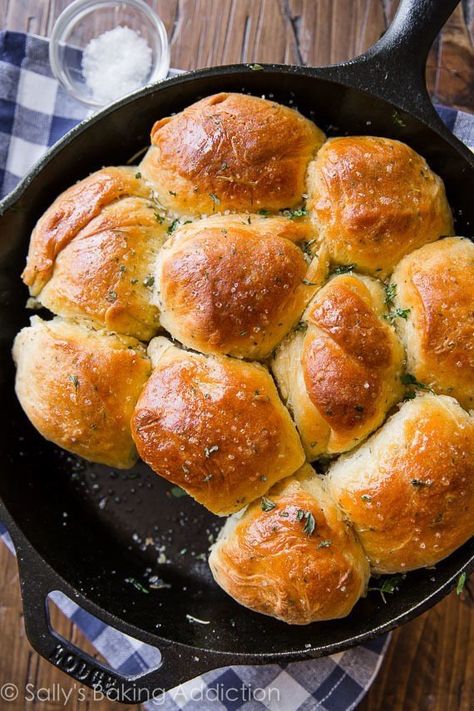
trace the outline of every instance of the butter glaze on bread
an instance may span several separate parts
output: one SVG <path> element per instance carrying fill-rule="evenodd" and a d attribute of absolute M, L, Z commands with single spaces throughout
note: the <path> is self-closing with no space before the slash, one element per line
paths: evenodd
<path fill-rule="evenodd" d="M 38 296 L 39 302 L 58 315 L 69 317 L 82 317 L 92 320 L 97 326 L 145 340 L 151 339 L 159 329 L 159 312 L 152 299 L 156 258 L 166 237 L 166 223 L 157 221 L 153 203 L 143 198 L 129 197 L 117 201 L 107 206 L 80 231 L 72 239 L 57 256 L 51 277 Z"/>
<path fill-rule="evenodd" d="M 228 520 L 211 552 L 209 563 L 216 582 L 239 603 L 258 612 L 273 616 L 290 624 L 304 624 L 347 616 L 360 596 L 365 594 L 369 573 L 368 562 L 350 527 L 345 522 L 340 511 L 326 491 L 323 480 L 317 476 L 309 465 L 305 465 L 296 475 L 277 484 L 263 501 L 256 501 L 242 514 L 236 514 Z"/>
<path fill-rule="evenodd" d="M 312 299 L 303 316 L 303 324 L 307 326 L 306 331 L 299 330 L 288 337 L 278 350 L 271 366 L 283 397 L 292 412 L 303 441 L 307 455 L 311 459 L 326 453 L 333 454 L 352 448 L 381 424 L 388 410 L 402 397 L 403 389 L 400 380 L 403 357 L 403 349 L 393 329 L 385 319 L 384 291 L 380 283 L 371 278 L 350 274 L 333 277 Z"/>
<path fill-rule="evenodd" d="M 31 236 L 27 264 L 22 276 L 23 280 L 30 288 L 30 294 L 37 296 L 50 277 L 58 254 L 91 220 L 99 214 L 102 208 L 120 198 L 132 195 L 150 198 L 150 190 L 142 180 L 137 177 L 136 167 L 107 167 L 93 173 L 64 191 L 51 205 L 37 223 Z"/>
<path fill-rule="evenodd" d="M 161 119 L 154 124 L 151 134 L 151 147 L 140 165 L 140 170 L 153 186 L 157 199 L 168 209 L 177 214 L 194 215 L 206 215 L 225 210 L 257 212 L 261 208 L 277 210 L 295 206 L 301 203 L 305 187 L 305 174 L 309 162 L 325 139 L 324 134 L 310 121 L 294 110 L 271 101 L 243 94 L 231 93 L 220 93 L 201 100 L 174 116 Z"/>
<path fill-rule="evenodd" d="M 310 242 L 312 235 L 310 221 L 302 219 L 292 220 L 283 217 L 266 217 L 242 215 L 215 216 L 186 225 L 177 230 L 160 253 L 157 271 L 157 285 L 162 326 L 184 345 L 206 353 L 218 353 L 256 359 L 267 356 L 297 321 L 316 288 L 323 283 L 327 273 L 327 263 L 322 254 L 312 259 Z"/>
<path fill-rule="evenodd" d="M 218 584 L 244 606 L 294 625 L 346 616 L 366 589 L 370 562 L 375 573 L 401 572 L 436 563 L 465 542 L 473 532 L 474 420 L 450 397 L 426 394 L 402 405 L 398 413 L 382 424 L 403 396 L 407 372 L 436 392 L 455 396 L 466 408 L 474 407 L 474 245 L 452 235 L 452 218 L 442 182 L 416 152 L 396 140 L 366 136 L 327 139 L 317 126 L 294 109 L 246 94 L 220 92 L 154 124 L 150 148 L 138 167 L 104 167 L 60 194 L 33 229 L 24 279 L 31 292 L 30 306 L 43 305 L 58 316 L 47 322 L 35 317 L 15 338 L 16 392 L 26 415 L 45 438 L 91 461 L 126 469 L 140 456 L 158 474 L 183 489 L 216 515 L 231 515 L 208 561 Z M 304 461 L 351 450 L 321 478 Z M 155 336 L 163 328 L 175 341 Z M 391 285 L 381 284 L 393 272 Z"/>
<path fill-rule="evenodd" d="M 380 276 L 390 273 L 403 256 L 424 244 L 453 233 L 452 218 L 442 180 L 432 172 L 424 159 L 404 143 L 394 140 L 369 136 L 336 137 L 327 141 L 309 167 L 308 175 L 309 209 L 322 242 L 327 246 L 331 259 L 338 264 L 356 264 L 360 270 Z"/>
<path fill-rule="evenodd" d="M 182 350 L 174 346 L 167 339 L 160 337 L 151 342 L 149 351 L 154 365 L 153 372 L 139 399 L 132 420 L 133 437 L 140 456 L 154 471 L 183 489 L 214 513 L 224 515 L 237 511 L 250 501 L 265 493 L 274 482 L 296 471 L 304 462 L 304 454 L 295 428 L 287 411 L 282 404 L 270 375 L 263 366 L 222 356 L 206 356 Z"/>
<path fill-rule="evenodd" d="M 142 345 L 135 339 L 94 330 L 58 317 L 46 322 L 37 317 L 32 317 L 30 326 L 22 329 L 16 337 L 13 350 L 13 356 L 17 366 L 16 391 L 19 400 L 30 421 L 43 436 L 63 448 L 89 460 L 118 468 L 130 468 L 137 458 L 130 430 L 130 420 L 135 404 L 151 370 L 150 362 Z"/>
<path fill-rule="evenodd" d="M 342 457 L 330 468 L 327 480 L 329 490 L 355 529 L 375 573 L 396 573 L 436 564 L 474 535 L 474 420 L 452 397 L 424 394 L 404 403 L 399 411 L 374 435 L 356 451 Z"/>
<path fill-rule="evenodd" d="M 404 258 L 393 273 L 392 281 L 396 288 L 395 304 L 398 308 L 410 309 L 406 319 L 397 319 L 397 326 L 405 346 L 409 373 L 438 393 L 452 395 L 467 409 L 474 408 L 474 243 L 458 236 L 444 239 L 423 247 Z"/>

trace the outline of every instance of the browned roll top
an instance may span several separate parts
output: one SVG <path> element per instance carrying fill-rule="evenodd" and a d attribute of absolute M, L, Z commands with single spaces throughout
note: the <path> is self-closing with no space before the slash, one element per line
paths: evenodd
<path fill-rule="evenodd" d="M 324 134 L 310 121 L 294 110 L 271 101 L 243 94 L 221 93 L 206 98 L 188 107 L 175 116 L 162 119 L 155 123 L 151 133 L 152 146 L 139 168 L 153 185 L 160 202 L 173 212 L 191 215 L 209 214 L 222 210 L 247 211 L 254 212 L 262 208 L 277 210 L 300 204 L 305 190 L 305 175 L 308 163 L 324 140 Z"/>
<path fill-rule="evenodd" d="M 418 381 L 440 393 L 455 396 L 466 409 L 474 408 L 474 245 L 470 240 L 453 236 L 425 246 L 404 258 L 397 267 L 391 280 L 395 290 L 394 300 L 397 307 L 405 311 L 406 318 L 397 320 L 397 326 L 406 348 L 408 368 Z"/>
<path fill-rule="evenodd" d="M 322 255 L 313 259 L 310 249 L 311 227 L 307 220 L 292 220 L 282 217 L 264 217 L 244 215 L 224 215 L 198 221 L 179 229 L 161 252 L 157 274 L 157 285 L 162 325 L 176 338 L 189 347 L 208 353 L 225 353 L 240 357 L 259 358 L 266 357 L 299 319 L 307 302 L 326 276 L 326 262 Z"/>
<path fill-rule="evenodd" d="M 366 436 L 382 422 L 388 409 L 401 397 L 403 390 L 400 379 L 403 356 L 402 348 L 392 328 L 385 319 L 384 291 L 375 280 L 354 275 L 341 275 L 330 280 L 313 298 L 302 319 L 306 330 L 294 333 L 282 345 L 277 353 L 272 367 L 283 394 L 294 415 L 309 457 L 314 458 L 322 453 L 340 452 L 350 448 Z"/>
<path fill-rule="evenodd" d="M 150 348 L 155 368 L 137 404 L 132 421 L 133 436 L 140 455 L 157 473 L 183 488 L 213 512 L 222 515 L 232 513 L 265 492 L 272 483 L 294 472 L 304 462 L 304 454 L 291 418 L 281 402 L 271 377 L 263 366 L 225 357 L 205 356 L 181 350 L 163 338 L 157 338 Z"/>
<path fill-rule="evenodd" d="M 368 136 L 350 136 L 330 139 L 324 145 L 310 166 L 308 175 L 309 209 L 319 233 L 319 239 L 326 244 L 332 259 L 338 264 L 356 264 L 361 270 L 380 276 L 390 273 L 400 259 L 414 249 L 441 236 L 452 234 L 452 216 L 446 197 L 443 182 L 432 172 L 424 159 L 404 143 L 390 139 Z"/>
<path fill-rule="evenodd" d="M 137 457 L 130 430 L 130 420 L 136 402 L 150 372 L 151 366 L 143 345 L 135 339 L 95 330 L 75 322 L 56 317 L 50 321 L 44 321 L 37 317 L 33 317 L 31 326 L 22 329 L 16 336 L 13 353 L 17 368 L 16 391 L 19 400 L 29 419 L 42 435 L 65 449 L 89 460 L 120 468 L 130 468 L 136 461 Z"/>
<path fill-rule="evenodd" d="M 107 167 L 96 172 L 72 186 L 58 197 L 39 220 L 31 236 L 27 264 L 22 276 L 24 281 L 30 288 L 32 295 L 36 296 L 50 277 L 57 256 L 61 251 L 92 218 L 96 217 L 105 206 L 122 197 L 133 195 L 149 197 L 150 193 L 149 189 L 137 176 L 136 167 Z"/>
<path fill-rule="evenodd" d="M 451 397 L 424 394 L 403 404 L 400 410 L 360 448 L 340 458 L 330 469 L 327 480 L 330 491 L 355 529 L 375 572 L 386 573 L 401 572 L 435 564 L 461 545 L 474 534 L 474 419 Z"/>
<path fill-rule="evenodd" d="M 365 594 L 368 577 L 368 562 L 350 527 L 345 523 L 339 510 L 325 490 L 324 483 L 306 464 L 296 475 L 275 485 L 264 499 L 255 502 L 241 516 L 237 514 L 229 519 L 211 553 L 209 563 L 216 581 L 240 603 L 261 613 L 271 615 L 291 624 L 303 624 L 342 617 L 348 614 L 361 595 Z"/>

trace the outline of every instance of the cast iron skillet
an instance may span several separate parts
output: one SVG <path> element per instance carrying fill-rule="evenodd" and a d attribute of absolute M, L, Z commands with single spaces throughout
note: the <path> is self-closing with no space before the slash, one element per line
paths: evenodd
<path fill-rule="evenodd" d="M 244 91 L 294 105 L 330 134 L 371 134 L 399 138 L 421 153 L 444 179 L 457 222 L 457 234 L 472 236 L 474 159 L 470 153 L 442 124 L 429 101 L 424 82 L 425 61 L 432 41 L 458 2 L 454 0 L 402 0 L 397 16 L 383 38 L 365 54 L 345 64 L 321 69 L 273 65 L 263 67 L 239 65 L 199 70 L 145 89 L 119 102 L 75 128 L 48 153 L 0 207 L 0 403 L 0 517 L 8 527 L 17 548 L 27 634 L 36 651 L 86 685 L 114 689 L 118 696 L 141 689 L 169 688 L 207 670 L 231 664 L 269 663 L 323 656 L 369 640 L 420 614 L 449 592 L 460 574 L 473 568 L 472 545 L 468 543 L 434 569 L 410 573 L 386 603 L 374 592 L 358 603 L 349 618 L 302 627 L 290 626 L 242 608 L 213 584 L 203 555 L 208 548 L 208 537 L 222 524 L 188 497 L 173 498 L 169 485 L 141 463 L 131 472 L 118 473 L 71 456 L 46 441 L 30 426 L 13 393 L 14 371 L 10 351 L 14 335 L 30 318 L 24 307 L 27 293 L 20 280 L 32 226 L 59 192 L 102 165 L 124 163 L 148 143 L 151 125 L 159 118 L 178 111 L 199 98 L 219 91 Z M 105 622 L 161 649 L 163 662 L 159 668 L 131 680 L 110 672 L 51 630 L 45 600 L 51 590 L 60 590 Z M 147 566 L 172 587 L 144 593 L 133 581 L 147 585 L 143 575 Z M 164 545 L 169 563 L 157 564 L 158 548 Z M 191 621 L 187 614 L 210 624 Z"/>

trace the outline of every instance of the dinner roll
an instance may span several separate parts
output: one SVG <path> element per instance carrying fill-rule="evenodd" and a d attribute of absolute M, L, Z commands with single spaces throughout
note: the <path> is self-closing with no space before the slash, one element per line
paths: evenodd
<path fill-rule="evenodd" d="M 39 220 L 34 229 L 31 236 L 26 267 L 21 278 L 30 288 L 30 294 L 37 296 L 51 275 L 56 258 L 61 251 L 92 218 L 99 214 L 103 207 L 120 198 L 131 195 L 150 197 L 150 191 L 135 167 L 108 167 L 95 172 L 66 190 L 56 199 Z"/>
<path fill-rule="evenodd" d="M 345 522 L 340 511 L 328 494 L 321 478 L 317 476 L 309 465 L 305 465 L 296 475 L 277 484 L 267 496 L 253 503 L 243 514 L 239 513 L 229 518 L 211 552 L 209 563 L 216 582 L 239 603 L 255 611 L 272 616 L 291 624 L 304 624 L 347 616 L 360 596 L 365 594 L 369 573 L 368 562 L 350 527 Z"/>
<path fill-rule="evenodd" d="M 444 558 L 474 535 L 474 420 L 452 397 L 424 394 L 404 403 L 399 411 L 374 435 L 356 451 L 340 458 L 330 469 L 328 475 L 329 490 L 355 529 L 375 572 L 380 573 L 395 573 L 432 565 Z"/>
<path fill-rule="evenodd" d="M 310 460 L 324 454 L 332 454 L 349 450 L 380 425 L 390 407 L 402 397 L 403 389 L 400 379 L 403 357 L 403 349 L 393 329 L 384 318 L 386 312 L 384 291 L 380 283 L 372 278 L 350 273 L 333 277 L 312 299 L 298 328 L 281 345 L 272 364 L 272 369 L 283 397 L 292 413 L 302 438 L 307 455 Z"/>
<path fill-rule="evenodd" d="M 50 321 L 45 321 L 33 316 L 30 326 L 22 329 L 15 338 L 13 356 L 17 366 L 16 391 L 19 400 L 30 421 L 45 438 L 65 449 L 89 460 L 118 468 L 129 468 L 136 460 L 136 452 L 130 432 L 130 419 L 136 402 L 151 369 L 144 347 L 136 339 L 93 330 L 75 322 L 56 317 Z"/>
<path fill-rule="evenodd" d="M 432 172 L 424 159 L 405 144 L 395 140 L 368 136 L 335 137 L 326 142 L 309 167 L 308 175 L 309 209 L 319 234 L 319 239 L 326 243 L 332 259 L 339 264 L 355 264 L 363 271 L 383 276 L 391 271 L 402 257 L 414 249 L 443 235 L 452 234 L 453 228 L 451 212 L 446 197 L 442 180 Z"/>
<path fill-rule="evenodd" d="M 161 246 L 167 236 L 166 224 L 157 213 L 152 202 L 140 197 L 129 197 L 117 201 L 106 207 L 81 230 L 73 238 L 56 257 L 52 275 L 37 298 L 45 306 L 58 315 L 69 317 L 84 317 L 92 320 L 97 326 L 145 340 L 152 338 L 159 328 L 159 310 L 152 300 L 154 281 L 155 262 Z"/>
<path fill-rule="evenodd" d="M 141 172 L 152 183 L 156 196 L 162 205 L 178 214 L 199 215 L 228 210 L 257 212 L 261 208 L 276 210 L 293 207 L 301 203 L 305 187 L 305 174 L 309 162 L 326 137 L 315 125 L 295 110 L 271 101 L 244 94 L 230 93 L 219 93 L 193 104 L 174 116 L 161 119 L 155 123 L 151 132 L 151 147 L 140 165 Z"/>
<path fill-rule="evenodd" d="M 150 343 L 149 352 L 154 368 L 151 376 L 138 401 L 132 420 L 132 432 L 140 457 L 157 473 L 183 489 L 214 513 L 224 515 L 237 511 L 250 501 L 265 493 L 273 483 L 295 471 L 304 462 L 304 454 L 293 422 L 280 400 L 271 376 L 263 366 L 222 356 L 206 356 L 179 349 L 167 339 L 159 336 Z"/>
<path fill-rule="evenodd" d="M 397 325 L 407 352 L 408 370 L 415 378 L 439 393 L 453 395 L 467 409 L 474 408 L 474 244 L 465 238 L 452 237 L 426 245 L 404 258 L 397 267 L 392 278 L 392 287 L 395 306 L 402 311 L 405 317 L 397 319 Z"/>
<path fill-rule="evenodd" d="M 219 353 L 255 359 L 266 357 L 296 322 L 317 286 L 322 284 L 326 276 L 327 262 L 322 256 L 313 258 L 311 227 L 308 220 L 241 215 L 218 215 L 188 224 L 177 230 L 161 251 L 157 271 L 157 286 L 162 325 L 177 339 L 187 346 L 206 353 Z"/>

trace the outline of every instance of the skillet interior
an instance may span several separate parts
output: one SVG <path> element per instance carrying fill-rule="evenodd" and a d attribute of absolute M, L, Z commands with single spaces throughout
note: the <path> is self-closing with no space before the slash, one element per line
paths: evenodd
<path fill-rule="evenodd" d="M 435 569 L 412 572 L 400 585 L 400 590 L 385 603 L 376 592 L 359 602 L 348 619 L 294 628 L 242 608 L 213 584 L 206 561 L 197 558 L 208 550 L 208 537 L 221 527 L 221 522 L 187 497 L 170 497 L 170 485 L 142 464 L 127 472 L 115 472 L 106 467 L 87 464 L 43 440 L 26 419 L 13 393 L 14 370 L 9 350 L 15 333 L 28 322 L 30 313 L 23 308 L 28 294 L 20 280 L 32 226 L 57 194 L 77 180 L 103 165 L 124 163 L 148 143 L 148 133 L 154 121 L 180 109 L 203 96 L 220 91 L 246 91 L 298 107 L 330 135 L 371 134 L 400 138 L 426 157 L 432 168 L 443 177 L 456 219 L 457 233 L 471 237 L 474 220 L 472 185 L 474 170 L 460 153 L 433 130 L 383 100 L 311 75 L 311 70 L 277 68 L 263 71 L 209 70 L 175 80 L 126 101 L 65 142 L 51 160 L 45 164 L 0 221 L 0 495 L 13 520 L 38 553 L 69 584 L 91 602 L 154 638 L 159 647 L 159 637 L 202 648 L 244 654 L 290 653 L 305 650 L 305 644 L 311 643 L 313 654 L 324 647 L 343 648 L 401 622 L 435 601 L 437 592 L 469 559 L 473 547 L 468 543 Z M 146 585 L 143 572 L 148 568 L 173 587 L 144 593 L 125 580 L 132 578 Z M 185 613 L 211 623 L 204 625 L 190 622 Z M 170 563 L 157 564 L 160 548 Z"/>

